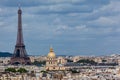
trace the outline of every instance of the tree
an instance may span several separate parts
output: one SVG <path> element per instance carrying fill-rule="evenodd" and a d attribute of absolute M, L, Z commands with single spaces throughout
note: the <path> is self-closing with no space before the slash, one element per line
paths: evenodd
<path fill-rule="evenodd" d="M 83 59 L 78 61 L 77 62 L 77 63 L 81 63 L 85 64 L 96 65 L 97 63 L 95 61 L 87 59 Z"/>
<path fill-rule="evenodd" d="M 24 73 L 29 72 L 24 68 L 19 68 L 17 71 L 17 72 Z"/>
<path fill-rule="evenodd" d="M 39 61 L 41 62 L 37 61 L 34 61 L 32 64 L 34 65 L 41 66 L 46 64 L 46 61 Z"/>
<path fill-rule="evenodd" d="M 9 68 L 5 69 L 5 72 L 16 72 L 16 69 L 14 68 Z"/>
<path fill-rule="evenodd" d="M 67 62 L 73 62 L 73 60 L 69 59 L 67 59 Z"/>
<path fill-rule="evenodd" d="M 102 61 L 103 63 L 108 61 L 104 59 Z"/>
<path fill-rule="evenodd" d="M 80 71 L 75 70 L 77 69 L 71 69 L 68 71 L 71 71 L 73 73 L 79 73 Z"/>
<path fill-rule="evenodd" d="M 46 73 L 48 72 L 43 70 L 40 72 Z"/>

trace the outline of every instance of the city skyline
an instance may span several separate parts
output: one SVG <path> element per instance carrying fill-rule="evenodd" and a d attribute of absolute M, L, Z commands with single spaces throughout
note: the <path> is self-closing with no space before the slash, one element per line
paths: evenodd
<path fill-rule="evenodd" d="M 114 53 L 120 53 L 120 42 L 119 44 L 120 38 L 120 26 L 119 28 L 120 22 L 120 8 L 119 10 L 120 1 L 118 0 L 102 0 L 98 1 L 92 0 L 91 1 L 87 0 L 53 0 L 49 1 L 49 0 L 44 1 L 40 0 L 36 1 L 32 0 L 27 1 L 21 0 L 11 0 L 13 1 L 5 0 L 1 0 L 0 3 L 0 33 L 0 51 L 5 51 L 13 53 L 14 49 L 14 46 L 16 42 L 17 30 L 17 18 L 18 2 L 19 4 L 20 2 L 23 13 L 22 12 L 23 24 L 23 29 L 24 39 L 28 55 L 46 55 L 48 54 L 50 45 L 52 45 L 57 55 L 108 55 Z"/>

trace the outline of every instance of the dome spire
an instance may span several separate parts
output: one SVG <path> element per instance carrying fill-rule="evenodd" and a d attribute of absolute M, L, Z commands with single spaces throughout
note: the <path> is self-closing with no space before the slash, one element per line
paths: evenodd
<path fill-rule="evenodd" d="M 50 47 L 50 52 L 54 52 L 51 44 Z"/>

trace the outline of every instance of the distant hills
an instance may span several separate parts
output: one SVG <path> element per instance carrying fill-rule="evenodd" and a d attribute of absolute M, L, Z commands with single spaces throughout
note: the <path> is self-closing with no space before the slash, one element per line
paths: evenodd
<path fill-rule="evenodd" d="M 12 53 L 6 52 L 0 52 L 0 57 L 11 57 L 12 55 Z"/>

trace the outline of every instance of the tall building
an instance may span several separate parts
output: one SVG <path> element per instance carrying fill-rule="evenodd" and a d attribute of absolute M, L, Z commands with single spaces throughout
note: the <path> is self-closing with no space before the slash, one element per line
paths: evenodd
<path fill-rule="evenodd" d="M 10 60 L 11 64 L 30 64 L 31 63 L 30 59 L 27 54 L 24 43 L 23 39 L 22 26 L 22 11 L 19 7 L 18 12 L 18 26 L 17 39 L 14 52 L 13 56 L 11 58 L 11 62 Z"/>

